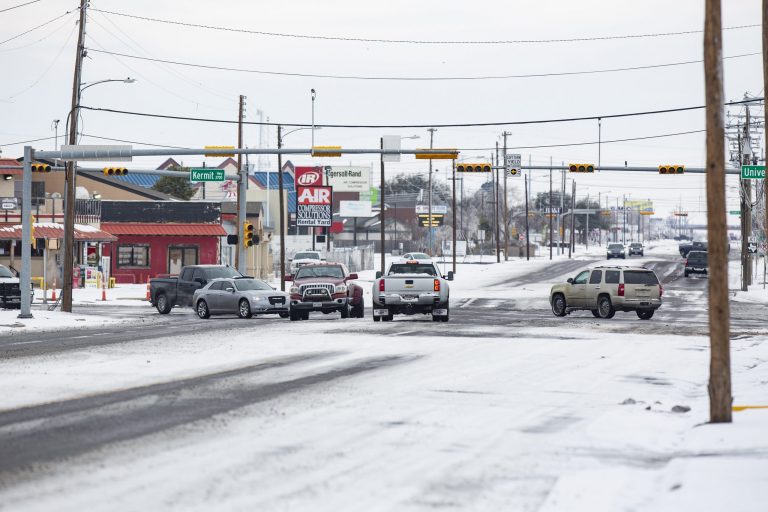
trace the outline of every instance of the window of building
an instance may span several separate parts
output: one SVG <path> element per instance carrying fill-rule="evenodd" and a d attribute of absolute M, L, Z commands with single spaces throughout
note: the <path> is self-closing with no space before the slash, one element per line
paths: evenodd
<path fill-rule="evenodd" d="M 136 267 L 149 268 L 149 254 L 150 250 L 149 245 L 137 244 L 133 245 L 118 245 L 118 256 L 117 267 Z"/>
<path fill-rule="evenodd" d="M 175 276 L 181 272 L 182 267 L 192 265 L 198 265 L 198 256 L 199 250 L 198 246 L 170 246 L 168 249 L 168 263 L 167 265 L 168 273 Z"/>

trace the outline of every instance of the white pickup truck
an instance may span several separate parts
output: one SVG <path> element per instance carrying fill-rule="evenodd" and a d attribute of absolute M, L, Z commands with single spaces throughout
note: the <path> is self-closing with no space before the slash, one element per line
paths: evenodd
<path fill-rule="evenodd" d="M 447 281 L 453 280 L 453 272 L 448 272 L 448 276 L 443 276 L 434 262 L 422 260 L 405 260 L 391 263 L 384 277 L 378 271 L 372 287 L 373 321 L 391 321 L 395 314 L 413 315 L 418 313 L 432 315 L 432 320 L 447 322 L 449 318 L 449 287 Z"/>

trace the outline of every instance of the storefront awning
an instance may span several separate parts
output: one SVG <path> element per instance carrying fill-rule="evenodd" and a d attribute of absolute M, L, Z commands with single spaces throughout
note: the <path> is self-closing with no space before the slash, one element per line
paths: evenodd
<path fill-rule="evenodd" d="M 114 235 L 135 235 L 158 236 L 215 236 L 220 237 L 228 234 L 220 224 L 192 224 L 188 223 L 182 224 L 149 223 L 102 223 L 101 228 L 105 231 Z"/>
<path fill-rule="evenodd" d="M 105 231 L 89 225 L 75 224 L 75 241 L 111 242 L 116 241 L 116 237 Z M 63 224 L 57 223 L 34 223 L 34 234 L 35 238 L 50 239 L 63 239 L 64 231 Z M 22 232 L 22 226 L 19 224 L 0 224 L 0 240 L 21 240 Z"/>

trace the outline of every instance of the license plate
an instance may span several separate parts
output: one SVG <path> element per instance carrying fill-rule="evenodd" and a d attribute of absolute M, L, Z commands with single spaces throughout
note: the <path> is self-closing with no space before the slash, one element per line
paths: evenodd
<path fill-rule="evenodd" d="M 314 302 L 313 304 L 313 308 L 322 308 L 322 302 Z"/>
<path fill-rule="evenodd" d="M 386 309 L 375 309 L 374 311 L 374 315 L 377 316 L 384 316 L 388 315 L 388 310 Z"/>
<path fill-rule="evenodd" d="M 414 302 L 418 301 L 418 297 L 416 296 L 401 296 L 402 300 L 406 302 Z"/>
<path fill-rule="evenodd" d="M 640 306 L 648 306 L 651 304 L 648 302 L 640 302 Z"/>
<path fill-rule="evenodd" d="M 433 315 L 438 316 L 444 316 L 448 315 L 448 310 L 446 309 L 434 309 L 433 311 Z"/>

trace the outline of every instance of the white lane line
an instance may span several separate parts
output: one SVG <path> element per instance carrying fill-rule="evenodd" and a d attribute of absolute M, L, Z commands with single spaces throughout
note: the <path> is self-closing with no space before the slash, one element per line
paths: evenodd
<path fill-rule="evenodd" d="M 8 344 L 9 345 L 22 345 L 40 343 L 42 343 L 46 340 L 33 340 L 35 341 L 16 342 Z"/>
<path fill-rule="evenodd" d="M 389 336 L 399 336 L 408 334 L 416 332 L 415 330 L 411 330 L 409 331 L 404 331 L 400 332 L 390 333 Z"/>
<path fill-rule="evenodd" d="M 72 339 L 76 339 L 92 337 L 94 335 L 83 335 L 81 336 L 74 336 L 70 338 Z"/>
<path fill-rule="evenodd" d="M 469 300 L 460 306 L 460 308 L 463 308 L 467 307 L 474 302 L 478 298 L 470 298 Z"/>

